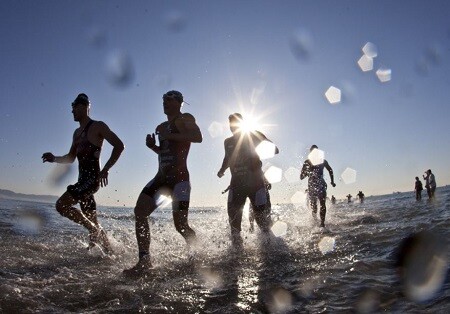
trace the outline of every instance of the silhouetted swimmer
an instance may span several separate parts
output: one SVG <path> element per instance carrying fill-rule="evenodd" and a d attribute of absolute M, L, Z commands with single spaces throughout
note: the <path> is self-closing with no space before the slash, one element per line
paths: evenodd
<path fill-rule="evenodd" d="M 308 193 L 313 214 L 314 216 L 317 212 L 317 202 L 319 199 L 320 205 L 320 214 L 321 222 L 320 226 L 325 228 L 326 205 L 327 185 L 323 177 L 323 170 L 324 168 L 328 170 L 330 177 L 332 186 L 335 187 L 333 171 L 331 167 L 325 159 L 320 163 L 314 164 L 310 159 L 306 159 L 304 163 L 301 170 L 300 179 L 302 180 L 308 176 Z M 315 145 L 311 145 L 310 153 L 319 148 Z"/>
<path fill-rule="evenodd" d="M 189 246 L 195 243 L 196 235 L 194 231 L 188 224 L 188 213 L 191 189 L 189 173 L 187 166 L 187 160 L 191 143 L 202 143 L 202 135 L 194 117 L 188 113 L 181 113 L 183 101 L 183 95 L 178 91 L 170 91 L 163 95 L 163 109 L 168 119 L 156 127 L 156 131 L 152 134 L 148 134 L 146 138 L 146 146 L 158 155 L 159 168 L 156 175 L 143 189 L 138 198 L 134 211 L 136 221 L 135 225 L 139 256 L 137 264 L 132 268 L 124 270 L 124 275 L 139 275 L 152 267 L 150 256 L 150 230 L 148 216 L 157 208 L 156 199 L 159 192 L 165 191 L 172 199 L 172 209 L 175 228 L 184 238 Z M 159 147 L 156 143 L 156 134 L 159 140 Z"/>
<path fill-rule="evenodd" d="M 359 191 L 357 195 L 360 201 L 360 203 L 363 203 L 365 198 L 365 196 L 363 192 L 361 191 Z"/>
<path fill-rule="evenodd" d="M 334 195 L 332 195 L 331 200 L 331 202 L 333 205 L 336 204 L 336 199 Z"/>
<path fill-rule="evenodd" d="M 230 129 L 233 135 L 224 141 L 225 155 L 220 169 L 217 174 L 220 179 L 223 175 L 227 168 L 230 168 L 231 175 L 230 188 L 228 192 L 227 210 L 231 229 L 231 237 L 233 245 L 238 246 L 242 246 L 242 239 L 240 234 L 243 209 L 246 199 L 249 198 L 251 205 L 251 209 L 254 213 L 255 221 L 263 232 L 269 232 L 271 223 L 270 214 L 270 202 L 269 195 L 262 168 L 262 163 L 255 149 L 261 142 L 266 141 L 270 142 L 264 134 L 258 131 L 246 131 L 242 128 L 243 120 L 242 114 L 237 113 L 229 115 L 229 123 Z M 275 147 L 275 155 L 279 152 L 277 147 Z"/>
<path fill-rule="evenodd" d="M 349 194 L 346 196 L 348 200 L 348 203 L 351 203 L 352 201 L 352 196 L 353 195 Z"/>
<path fill-rule="evenodd" d="M 79 171 L 78 182 L 73 185 L 69 185 L 66 192 L 56 201 L 56 210 L 63 216 L 85 227 L 89 232 L 89 249 L 98 243 L 105 253 L 109 253 L 110 247 L 106 234 L 98 222 L 96 211 L 96 203 L 94 197 L 100 186 L 105 187 L 108 183 L 108 171 L 116 162 L 124 149 L 123 143 L 113 131 L 102 121 L 94 121 L 89 117 L 90 103 L 88 96 L 82 93 L 78 95 L 72 103 L 72 110 L 74 121 L 78 121 L 81 126 L 74 131 L 72 144 L 68 153 L 63 156 L 55 156 L 49 152 L 42 154 L 42 162 L 73 163 L 77 158 Z M 101 171 L 99 160 L 102 146 L 104 139 L 113 146 L 112 154 Z M 80 205 L 81 211 L 74 207 L 78 202 Z"/>
<path fill-rule="evenodd" d="M 418 200 L 418 201 L 422 199 L 421 192 L 422 194 L 423 187 L 422 183 L 419 178 L 420 177 L 415 177 L 415 192 L 416 200 Z"/>
<path fill-rule="evenodd" d="M 429 169 L 428 169 L 423 176 L 423 177 L 426 182 L 425 186 L 427 190 L 427 192 L 429 199 L 435 198 L 434 197 L 434 196 L 436 188 L 436 184 L 435 177 L 431 170 Z"/>

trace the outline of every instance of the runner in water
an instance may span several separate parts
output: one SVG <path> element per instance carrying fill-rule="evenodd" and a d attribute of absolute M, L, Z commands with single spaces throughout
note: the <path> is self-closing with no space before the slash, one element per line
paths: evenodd
<path fill-rule="evenodd" d="M 324 158 L 321 163 L 315 164 L 308 158 L 304 163 L 301 170 L 300 179 L 302 180 L 308 176 L 308 191 L 310 202 L 311 208 L 312 206 L 313 215 L 316 215 L 317 211 L 317 202 L 319 199 L 320 205 L 320 214 L 321 222 L 320 226 L 325 228 L 326 204 L 326 195 L 327 185 L 323 177 L 323 170 L 325 167 L 328 171 L 331 179 L 331 185 L 335 187 L 333 171 L 326 160 Z M 314 150 L 319 148 L 315 145 L 312 145 L 310 149 L 310 154 Z"/>
<path fill-rule="evenodd" d="M 360 190 L 357 194 L 358 197 L 360 201 L 360 203 L 363 203 L 364 202 L 365 196 L 363 192 L 361 191 Z"/>
<path fill-rule="evenodd" d="M 435 177 L 431 170 L 429 169 L 428 169 L 423 177 L 426 182 L 425 186 L 427 190 L 427 192 L 429 199 L 435 198 L 434 197 L 434 196 L 436 188 L 436 184 Z"/>
<path fill-rule="evenodd" d="M 139 260 L 134 267 L 124 270 L 124 275 L 137 275 L 152 267 L 150 256 L 150 229 L 148 219 L 149 215 L 157 208 L 156 200 L 159 192 L 166 191 L 172 199 L 173 216 L 175 228 L 184 238 L 189 246 L 193 243 L 196 237 L 194 230 L 188 225 L 188 213 L 191 188 L 189 174 L 187 167 L 187 159 L 191 143 L 202 143 L 202 134 L 193 116 L 188 113 L 180 113 L 183 101 L 183 95 L 178 91 L 170 91 L 163 95 L 163 109 L 168 119 L 156 127 L 156 131 L 152 135 L 148 134 L 146 138 L 146 145 L 158 155 L 159 168 L 156 175 L 143 189 L 138 198 L 134 211 L 136 222 L 135 228 L 139 254 Z M 156 143 L 155 133 L 159 140 L 159 147 Z"/>
<path fill-rule="evenodd" d="M 420 181 L 419 177 L 415 177 L 415 190 L 416 200 L 420 201 L 422 197 L 421 195 L 423 188 L 422 182 Z"/>
<path fill-rule="evenodd" d="M 254 215 L 255 220 L 259 227 L 265 232 L 269 232 L 271 223 L 270 214 L 270 201 L 268 195 L 268 190 L 262 169 L 262 163 L 255 149 L 262 141 L 269 141 L 264 134 L 258 131 L 244 132 L 240 126 L 244 119 L 240 113 L 235 113 L 229 116 L 229 123 L 230 129 L 233 135 L 224 141 L 225 153 L 222 165 L 217 174 L 219 178 L 223 177 L 227 168 L 230 168 L 231 176 L 231 180 L 228 195 L 227 209 L 231 231 L 232 244 L 238 247 L 242 245 L 242 239 L 240 234 L 243 209 L 246 199 L 249 198 Z M 276 146 L 274 152 L 276 155 L 279 151 Z"/>
<path fill-rule="evenodd" d="M 56 210 L 63 216 L 85 227 L 89 232 L 90 248 L 96 244 L 100 245 L 105 253 L 110 252 L 110 246 L 106 234 L 98 222 L 96 211 L 96 203 L 94 197 L 100 186 L 105 187 L 108 183 L 108 171 L 116 162 L 124 149 L 124 145 L 114 132 L 113 133 L 103 121 L 94 121 L 89 117 L 90 103 L 88 96 L 82 93 L 72 102 L 72 111 L 75 121 L 79 122 L 80 127 L 75 130 L 73 137 L 73 141 L 69 153 L 63 156 L 55 156 L 49 152 L 42 154 L 42 162 L 73 163 L 75 159 L 78 159 L 79 174 L 77 183 L 68 186 L 66 192 L 56 201 Z M 101 171 L 100 166 L 99 157 L 104 139 L 113 146 L 113 150 L 109 159 Z M 78 202 L 80 205 L 81 211 L 74 207 Z"/>

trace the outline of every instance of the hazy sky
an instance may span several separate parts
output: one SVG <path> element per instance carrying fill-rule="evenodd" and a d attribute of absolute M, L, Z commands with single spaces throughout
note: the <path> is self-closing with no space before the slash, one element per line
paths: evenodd
<path fill-rule="evenodd" d="M 43 164 L 40 158 L 43 152 L 50 151 L 59 156 L 69 152 L 73 131 L 79 126 L 73 119 L 70 105 L 80 91 L 88 94 L 92 103 L 91 118 L 106 122 L 126 144 L 126 150 L 110 173 L 110 185 L 96 193 L 99 204 L 133 206 L 142 187 L 157 173 L 157 156 L 145 146 L 145 136 L 166 118 L 162 109 L 162 94 L 171 89 L 181 90 L 188 104 L 182 110 L 195 116 L 204 136 L 204 143 L 192 145 L 188 162 L 191 174 L 193 205 L 226 205 L 226 196 L 220 193 L 229 183 L 229 172 L 220 180 L 216 175 L 224 155 L 223 140 L 230 135 L 226 119 L 231 112 L 238 112 L 260 118 L 260 128 L 280 149 L 280 154 L 264 163 L 265 169 L 272 165 L 286 171 L 300 168 L 312 143 L 318 145 L 335 172 L 337 187 L 327 190 L 339 198 L 363 190 L 368 195 L 413 190 L 415 176 L 421 176 L 428 167 L 435 173 L 438 186 L 450 183 L 449 159 L 450 109 L 450 1 L 117 1 L 5 1 L 0 1 L 0 64 L 1 68 L 0 149 L 0 188 L 26 193 L 59 195 L 77 179 L 76 167 L 56 186 L 48 179 L 55 172 L 56 164 Z M 273 202 L 289 202 L 293 194 L 306 188 L 306 181 L 290 182 L 284 178 L 272 188 Z M 363 55 L 362 47 L 369 42 L 375 44 L 377 55 L 373 60 L 373 71 L 363 72 L 357 62 Z M 342 102 L 331 105 L 324 94 L 331 85 L 341 90 Z M 357 171 L 356 182 L 346 185 L 339 176 L 348 167 Z M 211 134 L 208 130 L 212 122 L 223 124 L 223 133 Z M 375 72 L 379 69 L 392 75 L 389 81 L 381 82 Z M 105 141 L 102 157 L 103 164 L 110 155 L 110 147 Z"/>

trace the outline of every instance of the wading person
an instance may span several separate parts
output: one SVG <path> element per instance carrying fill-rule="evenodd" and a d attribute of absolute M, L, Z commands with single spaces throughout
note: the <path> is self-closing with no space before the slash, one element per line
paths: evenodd
<path fill-rule="evenodd" d="M 319 163 L 315 164 L 308 158 L 304 163 L 301 170 L 300 179 L 302 180 L 308 176 L 308 193 L 313 214 L 316 215 L 317 211 L 317 200 L 320 204 L 320 216 L 321 222 L 320 226 L 325 228 L 326 205 L 327 185 L 323 177 L 323 172 L 324 168 L 328 170 L 330 177 L 332 186 L 335 187 L 333 171 L 328 162 L 324 159 Z M 312 145 L 310 149 L 310 155 L 315 149 L 319 149 L 316 145 Z"/>
<path fill-rule="evenodd" d="M 242 115 L 237 112 L 229 116 L 229 123 L 230 129 L 233 135 L 224 141 L 225 155 L 220 169 L 217 174 L 219 178 L 223 177 L 226 169 L 230 167 L 231 179 L 228 194 L 227 209 L 231 231 L 231 237 L 233 245 L 238 246 L 242 246 L 241 229 L 241 225 L 244 205 L 247 198 L 250 200 L 250 206 L 256 222 L 263 232 L 269 232 L 271 221 L 270 216 L 270 202 L 267 183 L 262 170 L 262 163 L 255 149 L 261 142 L 266 141 L 270 142 L 265 135 L 258 131 L 251 131 L 247 132 L 243 130 L 242 125 L 244 123 Z M 274 145 L 274 154 L 279 153 L 278 148 Z"/>
<path fill-rule="evenodd" d="M 90 103 L 88 96 L 80 93 L 72 103 L 72 110 L 74 121 L 79 122 L 80 126 L 74 131 L 72 144 L 68 153 L 63 156 L 55 156 L 49 152 L 42 154 L 42 162 L 73 163 L 77 158 L 79 171 L 78 182 L 73 185 L 69 185 L 66 192 L 56 201 L 56 210 L 63 216 L 83 226 L 89 231 L 90 247 L 97 243 L 107 254 L 110 250 L 110 246 L 106 234 L 98 223 L 96 211 L 96 203 L 94 197 L 100 186 L 105 187 L 108 183 L 108 172 L 112 166 L 116 163 L 124 149 L 124 145 L 118 137 L 104 122 L 92 120 L 89 115 Z M 113 146 L 112 154 L 104 166 L 100 171 L 100 163 L 99 159 L 104 139 Z M 80 204 L 81 211 L 74 207 L 75 204 Z"/>
<path fill-rule="evenodd" d="M 172 198 L 173 221 L 176 229 L 184 238 L 189 246 L 194 243 L 196 235 L 193 229 L 188 225 L 188 213 L 191 188 L 187 160 L 191 143 L 202 143 L 202 134 L 193 116 L 188 113 L 181 113 L 183 95 L 177 91 L 170 91 L 163 95 L 163 109 L 168 119 L 156 127 L 155 133 L 146 135 L 146 146 L 158 155 L 159 168 L 156 175 L 143 189 L 138 198 L 134 211 L 136 221 L 135 226 L 138 247 L 139 259 L 135 266 L 124 271 L 124 275 L 137 275 L 152 267 L 150 256 L 150 230 L 148 217 L 157 207 L 156 201 L 157 193 L 164 191 Z M 159 146 L 156 144 L 156 134 L 159 140 Z"/>

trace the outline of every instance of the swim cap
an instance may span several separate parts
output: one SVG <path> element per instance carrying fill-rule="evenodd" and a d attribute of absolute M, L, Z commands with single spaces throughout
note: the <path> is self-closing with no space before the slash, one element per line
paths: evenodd
<path fill-rule="evenodd" d="M 229 121 L 242 121 L 243 119 L 242 115 L 239 113 L 234 113 L 230 115 L 229 116 Z"/>
<path fill-rule="evenodd" d="M 72 103 L 72 106 L 78 104 L 82 104 L 88 106 L 90 105 L 90 103 L 89 99 L 87 95 L 83 93 L 80 93 Z"/>
<path fill-rule="evenodd" d="M 181 104 L 183 101 L 183 96 L 181 92 L 174 90 L 172 90 L 167 92 L 163 95 L 163 99 L 168 97 L 170 98 L 174 98 L 180 102 Z"/>

